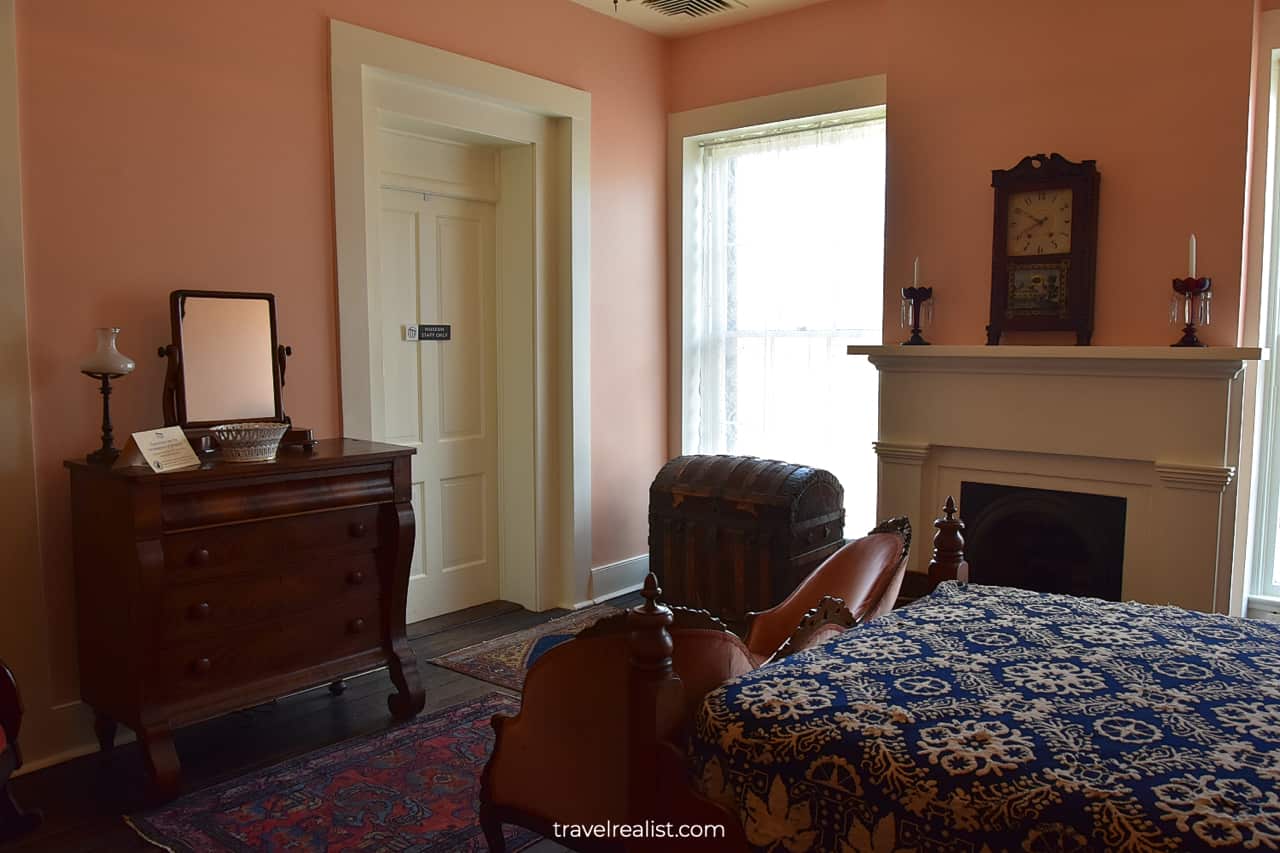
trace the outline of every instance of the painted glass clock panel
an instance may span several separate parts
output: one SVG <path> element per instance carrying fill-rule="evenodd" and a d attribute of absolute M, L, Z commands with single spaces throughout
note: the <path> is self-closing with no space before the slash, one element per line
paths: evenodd
<path fill-rule="evenodd" d="M 1016 257 L 1069 254 L 1071 250 L 1073 207 L 1073 191 L 1069 188 L 1026 191 L 1011 194 L 1008 200 L 1007 255 Z"/>
<path fill-rule="evenodd" d="M 1070 258 L 1058 261 L 1044 262 L 1023 262 L 1010 265 L 1005 315 L 1006 319 L 1023 318 L 1050 319 L 1064 319 L 1069 317 L 1069 292 Z"/>

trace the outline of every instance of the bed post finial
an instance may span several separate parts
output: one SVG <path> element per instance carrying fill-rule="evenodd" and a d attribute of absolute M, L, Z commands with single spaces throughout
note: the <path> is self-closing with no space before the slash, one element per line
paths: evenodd
<path fill-rule="evenodd" d="M 650 571 L 645 579 L 641 594 L 645 599 L 644 603 L 629 610 L 627 623 L 630 630 L 630 658 L 634 667 L 647 671 L 670 672 L 673 644 L 669 629 L 673 620 L 672 610 L 658 601 L 662 592 L 655 574 Z"/>
<path fill-rule="evenodd" d="M 963 531 L 965 527 L 964 522 L 958 517 L 958 511 L 952 496 L 948 496 L 943 507 L 943 516 L 935 520 L 934 525 L 937 531 L 934 537 L 934 553 L 928 571 L 931 587 L 947 580 L 955 580 L 963 584 L 968 582 L 968 565 L 963 552 L 964 542 Z"/>
<path fill-rule="evenodd" d="M 649 572 L 645 577 L 641 594 L 645 601 L 643 608 L 646 612 L 654 612 L 659 607 L 658 600 L 662 594 L 662 589 L 658 586 L 658 582 L 656 576 L 653 572 Z"/>

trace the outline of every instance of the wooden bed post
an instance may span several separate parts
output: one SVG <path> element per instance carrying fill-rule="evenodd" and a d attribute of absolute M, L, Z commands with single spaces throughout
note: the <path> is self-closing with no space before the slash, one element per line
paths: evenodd
<path fill-rule="evenodd" d="M 934 537 L 934 547 L 933 556 L 928 569 L 929 580 L 931 588 L 944 581 L 955 580 L 963 584 L 969 581 L 969 568 L 963 552 L 964 541 L 963 532 L 965 525 L 957 516 L 957 508 L 952 496 L 948 496 L 944 505 L 944 515 L 935 520 L 934 525 L 937 531 Z"/>
<path fill-rule="evenodd" d="M 668 735 L 675 720 L 673 716 L 682 705 L 681 684 L 672 667 L 673 642 L 670 632 L 673 617 L 671 609 L 657 602 L 662 593 L 654 573 L 648 573 L 643 589 L 644 604 L 631 609 L 627 617 L 630 670 L 629 682 L 628 721 L 627 801 L 630 819 L 638 823 L 656 816 L 660 772 L 656 745 Z"/>
<path fill-rule="evenodd" d="M 673 669 L 673 610 L 658 602 L 661 593 L 655 573 L 648 573 L 643 587 L 644 604 L 627 611 L 629 673 L 627 705 L 626 813 L 630 823 L 717 825 L 723 827 L 723 836 L 700 839 L 640 838 L 624 841 L 621 850 L 648 853 L 655 850 L 704 853 L 741 853 L 749 847 L 736 813 L 703 797 L 690 784 L 685 754 L 677 744 L 681 727 L 688 724 L 683 682 Z"/>

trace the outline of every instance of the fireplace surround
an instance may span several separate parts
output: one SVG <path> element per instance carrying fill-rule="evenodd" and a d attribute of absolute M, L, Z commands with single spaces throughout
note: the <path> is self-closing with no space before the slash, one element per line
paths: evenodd
<path fill-rule="evenodd" d="M 1227 613 L 1231 606 L 1236 491 L 1234 479 L 1239 460 L 1242 370 L 1245 362 L 1263 356 L 1257 348 L 950 346 L 850 346 L 851 356 L 868 357 L 880 372 L 877 505 L 878 516 L 908 514 L 915 529 L 926 530 L 948 494 L 958 498 L 964 514 L 963 482 L 1107 496 L 1125 500 L 1120 598 Z M 928 547 L 914 549 L 910 570 L 925 571 L 929 557 Z M 970 529 L 968 549 L 982 548 Z"/>

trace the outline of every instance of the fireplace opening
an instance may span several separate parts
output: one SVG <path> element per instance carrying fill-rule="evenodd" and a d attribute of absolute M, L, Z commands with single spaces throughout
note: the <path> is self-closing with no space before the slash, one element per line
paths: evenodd
<path fill-rule="evenodd" d="M 961 482 L 960 515 L 965 524 L 965 550 L 970 569 L 970 579 L 974 583 L 1017 587 L 1037 591 L 1120 600 L 1124 550 L 1126 499 L 1119 497 L 1028 488 L 981 483 Z"/>

